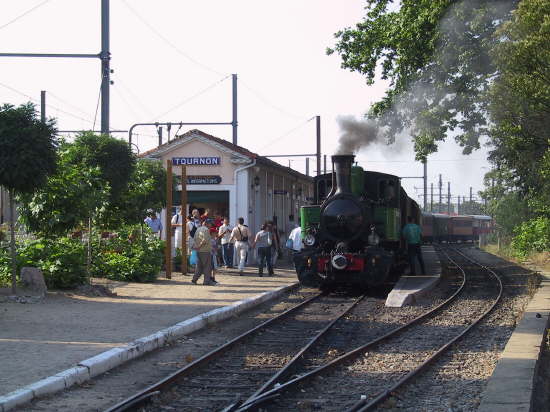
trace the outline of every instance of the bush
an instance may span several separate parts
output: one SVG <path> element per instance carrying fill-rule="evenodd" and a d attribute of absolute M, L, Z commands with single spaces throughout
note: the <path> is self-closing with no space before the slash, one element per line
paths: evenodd
<path fill-rule="evenodd" d="M 145 233 L 142 240 L 135 230 L 137 229 L 129 227 L 119 231 L 117 237 L 104 240 L 96 244 L 95 253 L 92 264 L 91 275 L 95 277 L 103 277 L 114 280 L 141 282 L 149 282 L 155 280 L 161 268 L 164 245 L 163 241 L 159 240 L 156 236 L 149 232 Z"/>
<path fill-rule="evenodd" d="M 85 283 L 87 279 L 86 272 L 86 262 L 85 245 L 79 240 L 64 237 L 56 239 L 41 239 L 20 244 L 18 250 L 18 273 L 23 266 L 30 266 L 40 268 L 43 272 L 45 281 L 48 288 L 57 289 L 63 289 L 72 288 Z"/>
<path fill-rule="evenodd" d="M 0 248 L 0 287 L 9 287 L 11 284 L 11 275 L 10 267 L 9 248 Z"/>
<path fill-rule="evenodd" d="M 520 225 L 514 230 L 515 236 L 511 244 L 515 254 L 520 257 L 524 257 L 533 252 L 542 252 L 550 250 L 550 218 L 540 217 L 525 222 Z"/>

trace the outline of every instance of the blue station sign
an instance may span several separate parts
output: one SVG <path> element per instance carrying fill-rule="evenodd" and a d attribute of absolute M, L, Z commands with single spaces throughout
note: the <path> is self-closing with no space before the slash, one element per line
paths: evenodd
<path fill-rule="evenodd" d="M 172 160 L 172 164 L 176 166 L 183 165 L 220 165 L 221 161 L 221 157 L 173 157 Z"/>

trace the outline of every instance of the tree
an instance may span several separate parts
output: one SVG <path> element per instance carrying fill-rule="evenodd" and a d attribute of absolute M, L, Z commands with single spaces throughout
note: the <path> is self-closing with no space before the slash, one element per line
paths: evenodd
<path fill-rule="evenodd" d="M 550 217 L 550 35 L 550 0 L 522 0 L 510 21 L 503 24 L 496 34 L 498 41 L 491 53 L 498 72 L 488 94 L 489 108 L 492 124 L 490 135 L 493 148 L 490 154 L 490 159 L 499 170 L 504 184 L 526 198 L 533 213 Z"/>
<path fill-rule="evenodd" d="M 69 163 L 79 167 L 98 168 L 101 176 L 109 186 L 108 204 L 103 208 L 99 214 L 89 215 L 102 227 L 112 227 L 120 224 L 121 220 L 117 214 L 122 210 L 121 197 L 127 190 L 130 178 L 135 169 L 136 159 L 129 146 L 126 142 L 107 135 L 98 135 L 91 132 L 85 132 L 77 137 L 69 147 L 67 158 Z M 91 230 L 91 222 L 88 222 Z"/>
<path fill-rule="evenodd" d="M 65 235 L 70 231 L 82 225 L 90 217 L 90 210 L 95 216 L 108 205 L 109 189 L 108 183 L 103 179 L 99 168 L 82 165 L 75 165 L 69 162 L 69 154 L 71 150 L 71 143 L 62 142 L 59 149 L 57 172 L 50 176 L 45 184 L 33 193 L 18 195 L 20 219 L 29 230 L 45 238 L 50 238 Z"/>
<path fill-rule="evenodd" d="M 146 159 L 137 160 L 136 166 L 131 176 L 126 190 L 121 194 L 116 206 L 109 208 L 108 215 L 104 217 L 106 221 L 120 225 L 121 223 L 132 224 L 142 224 L 148 209 L 159 210 L 163 208 L 166 204 L 166 172 L 161 163 L 156 161 Z"/>
<path fill-rule="evenodd" d="M 110 187 L 110 200 L 115 202 L 126 189 L 130 178 L 135 168 L 136 159 L 129 146 L 126 142 L 112 137 L 108 135 L 99 135 L 92 132 L 85 132 L 77 136 L 73 144 L 69 146 L 67 154 L 67 161 L 72 164 L 77 165 L 82 165 L 88 167 L 98 167 L 102 176 L 108 183 Z"/>
<path fill-rule="evenodd" d="M 371 107 L 369 116 L 377 119 L 385 128 L 389 141 L 405 127 L 409 128 L 415 141 L 415 149 L 419 160 L 436 151 L 438 142 L 443 140 L 452 132 L 466 154 L 479 147 L 479 137 L 486 134 L 486 103 L 483 97 L 496 70 L 489 52 L 497 40 L 493 35 L 501 22 L 507 19 L 517 1 L 471 0 L 402 0 L 398 11 L 391 10 L 391 0 L 367 0 L 366 18 L 354 28 L 347 28 L 335 34 L 337 42 L 334 48 L 327 49 L 328 54 L 337 52 L 342 60 L 342 67 L 365 75 L 368 84 L 373 84 L 377 76 L 376 69 L 380 67 L 382 79 L 390 79 L 390 86 L 384 98 Z"/>
<path fill-rule="evenodd" d="M 50 119 L 42 123 L 37 117 L 35 108 L 33 104 L 29 103 L 18 107 L 7 104 L 0 107 L 0 185 L 8 189 L 10 205 L 10 225 L 11 237 L 10 241 L 12 272 L 12 292 L 16 293 L 16 261 L 15 238 L 14 205 L 15 194 L 22 193 L 31 193 L 44 184 L 48 176 L 56 171 L 56 152 L 57 142 L 55 136 L 56 132 L 54 119 Z"/>

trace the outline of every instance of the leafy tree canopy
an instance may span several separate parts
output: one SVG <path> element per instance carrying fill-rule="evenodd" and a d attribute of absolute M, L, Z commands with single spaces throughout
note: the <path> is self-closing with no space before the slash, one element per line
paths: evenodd
<path fill-rule="evenodd" d="M 498 178 L 500 184 L 518 191 L 521 196 L 525 196 L 533 212 L 550 218 L 550 0 L 523 0 L 514 13 L 511 21 L 505 23 L 496 33 L 499 40 L 491 53 L 498 72 L 489 91 L 489 112 L 491 116 L 492 124 L 490 135 L 493 148 L 490 157 L 498 171 L 490 175 Z"/>
<path fill-rule="evenodd" d="M 137 161 L 136 166 L 130 178 L 127 189 L 121 194 L 117 202 L 104 213 L 103 220 L 107 225 L 116 226 L 123 223 L 128 224 L 137 224 L 142 223 L 148 209 L 159 210 L 163 208 L 166 204 L 166 172 L 161 163 L 156 161 L 152 161 L 147 159 L 141 159 Z"/>
<path fill-rule="evenodd" d="M 108 184 L 102 176 L 99 167 L 91 167 L 79 164 L 75 166 L 71 161 L 71 143 L 62 142 L 59 152 L 57 172 L 48 178 L 47 182 L 35 193 L 19 195 L 19 210 L 21 220 L 29 230 L 46 238 L 62 235 L 82 225 L 92 215 L 96 215 L 106 209 L 110 192 Z"/>
<path fill-rule="evenodd" d="M 56 163 L 56 149 L 57 145 L 55 123 L 52 118 L 43 123 L 38 118 L 33 104 L 29 103 L 17 107 L 7 104 L 0 107 L 0 185 L 17 193 L 29 193 L 44 184 L 48 176 L 55 171 Z"/>
<path fill-rule="evenodd" d="M 70 163 L 87 167 L 98 167 L 102 176 L 108 183 L 110 187 L 110 196 L 111 200 L 117 199 L 126 188 L 131 175 L 134 169 L 136 160 L 129 146 L 126 142 L 112 137 L 108 135 L 99 135 L 92 132 L 85 132 L 76 137 L 75 141 L 69 146 L 67 154 L 67 161 Z"/>
<path fill-rule="evenodd" d="M 368 85 L 376 80 L 378 67 L 382 78 L 390 80 L 390 87 L 383 99 L 372 106 L 370 116 L 379 119 L 381 125 L 385 127 L 389 140 L 405 127 L 409 128 L 414 138 L 417 158 L 422 159 L 437 150 L 437 142 L 444 140 L 453 131 L 457 142 L 464 147 L 464 152 L 468 153 L 479 147 L 479 137 L 486 133 L 486 106 L 482 98 L 496 70 L 489 53 L 496 40 L 493 34 L 501 22 L 506 19 L 517 1 L 481 0 L 401 0 L 399 10 L 393 10 L 391 0 L 367 0 L 366 17 L 353 28 L 347 28 L 336 33 L 337 42 L 335 47 L 327 50 L 328 54 L 337 52 L 342 60 L 342 67 L 365 75 Z"/>

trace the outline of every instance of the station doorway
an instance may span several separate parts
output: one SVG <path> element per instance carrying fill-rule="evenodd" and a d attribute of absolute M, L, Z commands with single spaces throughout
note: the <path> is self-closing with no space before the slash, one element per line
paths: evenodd
<path fill-rule="evenodd" d="M 187 205 L 185 205 L 185 214 L 190 215 L 193 209 L 197 208 L 202 216 L 208 209 L 210 217 L 228 217 L 229 211 L 229 191 L 224 190 L 218 191 L 199 191 L 187 190 Z M 181 206 L 181 192 L 179 191 L 175 193 L 174 200 L 174 206 L 173 215 Z"/>

